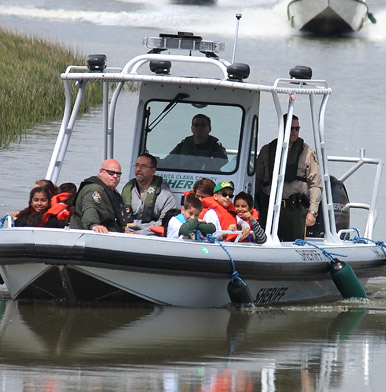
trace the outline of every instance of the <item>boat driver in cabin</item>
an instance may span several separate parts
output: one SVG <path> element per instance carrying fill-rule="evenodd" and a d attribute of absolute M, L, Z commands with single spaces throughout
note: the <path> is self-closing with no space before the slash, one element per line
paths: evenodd
<path fill-rule="evenodd" d="M 287 160 L 285 179 L 282 198 L 281 209 L 278 231 L 278 236 L 281 241 L 293 241 L 299 238 L 304 240 L 306 227 L 315 225 L 323 185 L 318 161 L 315 153 L 310 146 L 305 143 L 303 139 L 299 137 L 300 126 L 298 117 L 293 115 L 292 119 L 289 148 Z M 256 163 L 256 198 L 260 211 L 260 222 L 264 228 L 266 224 L 267 212 L 277 143 L 277 139 L 275 139 L 262 147 Z M 284 114 L 284 122 L 286 125 L 287 114 Z"/>
<path fill-rule="evenodd" d="M 111 159 L 107 159 L 102 164 L 97 176 L 93 176 L 84 180 L 81 184 L 78 192 L 76 196 L 75 206 L 75 210 L 70 222 L 70 229 L 81 229 L 92 230 L 101 233 L 108 233 L 109 231 L 118 232 L 123 232 L 127 222 L 126 210 L 120 195 L 116 190 L 121 178 L 121 167 L 117 160 Z"/>
<path fill-rule="evenodd" d="M 172 165 L 176 167 L 197 170 L 202 170 L 217 171 L 229 161 L 225 149 L 217 138 L 209 134 L 211 131 L 211 119 L 207 116 L 203 114 L 196 114 L 192 120 L 191 130 L 193 135 L 187 137 L 173 148 L 173 149 L 163 161 L 163 165 Z M 186 156 L 195 156 L 194 160 L 187 159 Z M 197 157 L 202 157 L 198 159 Z"/>

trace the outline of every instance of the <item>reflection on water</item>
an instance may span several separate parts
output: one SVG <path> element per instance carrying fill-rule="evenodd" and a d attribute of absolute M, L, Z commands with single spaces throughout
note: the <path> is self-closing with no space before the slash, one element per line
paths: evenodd
<path fill-rule="evenodd" d="M 309 391 L 336 390 L 379 390 L 383 377 L 382 364 L 385 359 L 385 312 L 345 305 L 315 308 L 283 308 L 251 310 L 225 309 L 143 308 L 120 306 L 81 306 L 71 307 L 61 304 L 15 302 L 2 300 L 0 304 L 0 372 L 4 390 L 21 391 L 31 390 L 58 391 L 82 390 L 93 391 L 151 390 L 158 391 L 194 391 L 305 390 Z"/>

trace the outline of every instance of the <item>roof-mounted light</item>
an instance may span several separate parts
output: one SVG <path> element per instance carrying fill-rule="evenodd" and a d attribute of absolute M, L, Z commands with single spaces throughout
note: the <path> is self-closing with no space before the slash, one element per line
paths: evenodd
<path fill-rule="evenodd" d="M 105 70 L 106 66 L 107 59 L 106 55 L 102 54 L 92 54 L 87 56 L 86 60 L 87 62 L 87 66 L 90 72 L 102 72 Z"/>
<path fill-rule="evenodd" d="M 170 74 L 171 64 L 171 62 L 169 61 L 151 61 L 149 64 L 150 70 L 158 75 L 166 75 Z"/>
<path fill-rule="evenodd" d="M 234 63 L 228 66 L 227 67 L 228 79 L 231 80 L 240 81 L 240 82 L 244 79 L 248 78 L 250 73 L 250 68 L 248 64 L 238 63 Z"/>
<path fill-rule="evenodd" d="M 225 49 L 225 44 L 217 41 L 209 41 L 203 40 L 201 36 L 196 36 L 192 33 L 186 32 L 178 32 L 178 34 L 160 34 L 159 37 L 146 37 L 143 41 L 143 45 L 148 48 L 152 49 L 156 51 L 161 51 L 169 49 L 184 50 L 190 50 L 200 51 L 206 53 L 217 53 Z"/>
<path fill-rule="evenodd" d="M 289 74 L 292 79 L 311 79 L 312 77 L 312 69 L 310 68 L 311 67 L 298 65 L 293 68 L 290 69 Z"/>

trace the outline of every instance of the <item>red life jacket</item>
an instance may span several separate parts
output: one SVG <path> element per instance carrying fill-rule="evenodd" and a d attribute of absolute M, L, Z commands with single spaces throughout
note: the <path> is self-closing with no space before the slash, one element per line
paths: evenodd
<path fill-rule="evenodd" d="M 251 211 L 251 216 L 257 220 L 259 219 L 259 215 L 257 210 L 254 207 Z M 254 238 L 252 234 L 250 234 L 241 242 L 254 242 Z M 250 227 L 252 233 L 253 231 L 253 229 L 251 224 L 250 221 L 247 221 Z"/>
<path fill-rule="evenodd" d="M 201 201 L 203 205 L 206 209 L 205 213 L 202 215 L 204 216 L 208 209 L 214 209 L 219 219 L 222 230 L 227 230 L 231 224 L 237 224 L 237 220 L 235 214 L 230 213 L 235 212 L 235 208 L 232 202 L 227 209 L 220 205 L 214 198 L 214 196 L 210 196 L 202 199 Z M 224 239 L 227 241 L 234 241 L 238 234 L 230 234 Z M 204 210 L 204 208 L 200 215 L 200 219 Z"/>
<path fill-rule="evenodd" d="M 194 194 L 194 190 L 190 190 L 183 192 L 183 193 L 185 197 L 190 196 Z"/>
<path fill-rule="evenodd" d="M 254 219 L 258 221 L 259 220 L 259 216 L 258 212 L 254 207 L 251 211 L 251 214 Z M 252 229 L 252 227 L 250 221 L 248 221 L 249 224 Z"/>
<path fill-rule="evenodd" d="M 210 196 L 202 199 L 201 200 L 203 207 L 203 208 L 199 216 L 199 219 L 203 219 L 204 215 L 208 212 L 209 208 L 210 208 L 212 207 L 207 207 L 205 203 L 204 204 L 204 200 L 211 198 L 213 198 L 213 196 Z"/>
<path fill-rule="evenodd" d="M 71 212 L 67 209 L 67 205 L 63 202 L 67 201 L 71 194 L 70 192 L 64 192 L 59 194 L 52 196 L 51 201 L 51 206 L 44 214 L 41 221 L 40 226 L 43 226 L 48 220 L 51 216 L 56 216 L 58 220 L 64 220 L 68 218 Z"/>

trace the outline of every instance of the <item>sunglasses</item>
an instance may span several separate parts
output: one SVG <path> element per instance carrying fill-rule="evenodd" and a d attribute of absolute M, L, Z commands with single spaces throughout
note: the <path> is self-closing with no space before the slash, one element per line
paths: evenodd
<path fill-rule="evenodd" d="M 154 168 L 154 166 L 150 166 L 145 164 L 135 164 L 132 166 L 136 169 L 140 169 L 138 168 L 145 169 L 150 169 Z"/>
<path fill-rule="evenodd" d="M 231 194 L 226 192 L 222 192 L 220 193 L 224 198 L 228 197 L 232 199 L 234 196 L 234 194 Z"/>
<path fill-rule="evenodd" d="M 198 123 L 194 122 L 192 125 L 195 127 L 206 127 L 210 125 L 206 123 Z"/>
<path fill-rule="evenodd" d="M 102 170 L 103 170 L 109 174 L 111 176 L 117 175 L 119 178 L 122 174 L 122 172 L 112 171 L 114 170 L 109 170 L 102 168 Z"/>
<path fill-rule="evenodd" d="M 295 126 L 297 127 L 291 127 L 291 132 L 292 130 L 299 131 L 300 130 L 300 126 Z"/>

